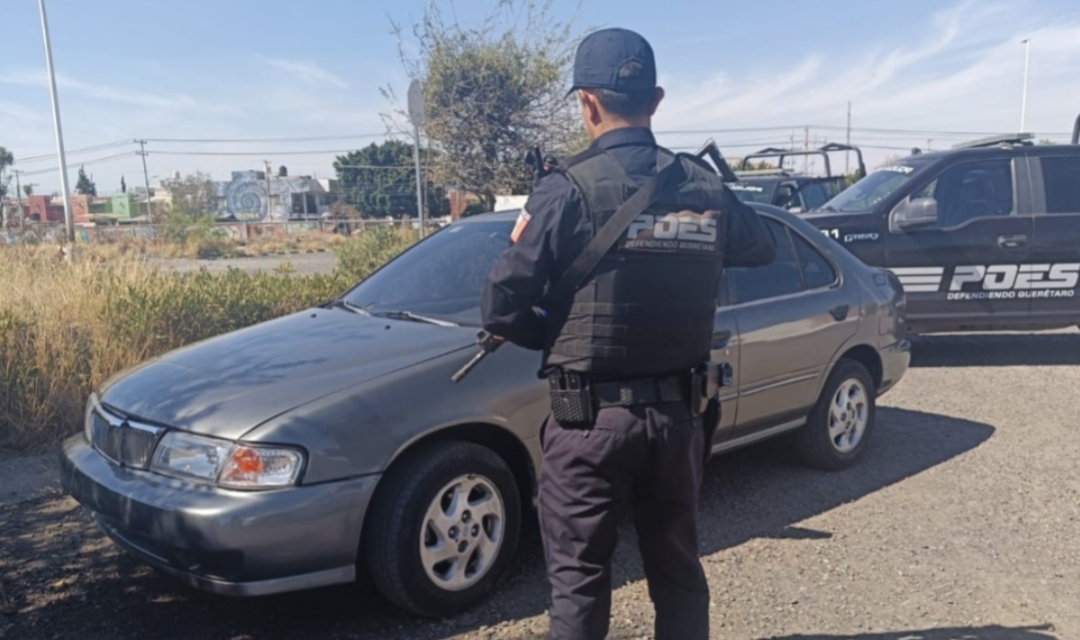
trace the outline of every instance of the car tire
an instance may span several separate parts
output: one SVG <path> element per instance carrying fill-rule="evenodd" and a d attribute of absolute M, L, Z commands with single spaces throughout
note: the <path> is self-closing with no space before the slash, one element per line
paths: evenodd
<path fill-rule="evenodd" d="M 830 375 L 815 406 L 809 416 L 808 423 L 795 434 L 796 447 L 803 461 L 810 466 L 826 470 L 841 470 L 854 464 L 863 456 L 874 428 L 876 408 L 875 398 L 876 390 L 869 372 L 861 363 L 848 359 L 841 359 Z"/>
<path fill-rule="evenodd" d="M 425 617 L 444 617 L 461 611 L 483 598 L 506 570 L 515 553 L 521 526 L 521 502 L 515 478 L 505 461 L 492 450 L 472 442 L 437 442 L 411 452 L 394 464 L 381 482 L 366 518 L 363 555 L 374 585 L 388 600 L 404 610 Z"/>

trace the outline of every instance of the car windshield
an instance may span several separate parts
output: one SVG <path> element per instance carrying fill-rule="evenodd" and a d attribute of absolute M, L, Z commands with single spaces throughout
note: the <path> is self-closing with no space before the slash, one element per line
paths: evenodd
<path fill-rule="evenodd" d="M 856 212 L 872 210 L 879 202 L 888 198 L 905 185 L 915 173 L 918 167 L 910 164 L 895 164 L 877 170 L 863 178 L 847 189 L 821 206 L 824 211 Z"/>
<path fill-rule="evenodd" d="M 408 250 L 363 281 L 343 298 L 349 305 L 375 315 L 385 314 L 400 318 L 403 311 L 420 316 L 463 325 L 480 325 L 479 299 L 482 287 L 499 254 L 509 247 L 513 221 L 486 221 L 451 225 L 436 232 L 427 239 Z"/>

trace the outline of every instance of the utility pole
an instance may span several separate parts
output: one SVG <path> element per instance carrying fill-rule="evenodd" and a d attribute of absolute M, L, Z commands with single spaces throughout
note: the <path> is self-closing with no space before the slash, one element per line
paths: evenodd
<path fill-rule="evenodd" d="M 1025 45 L 1025 56 L 1022 98 L 1020 125 L 1020 133 L 1025 133 L 1026 121 L 1026 107 L 1028 88 L 1028 83 L 1030 44 L 1029 39 L 1024 39 L 1021 43 Z"/>
<path fill-rule="evenodd" d="M 849 148 L 851 144 L 851 101 L 848 101 L 847 108 L 846 144 Z M 845 176 L 850 173 L 849 163 L 850 165 L 850 151 L 845 151 Z"/>
<path fill-rule="evenodd" d="M 22 206 L 22 190 L 19 175 L 20 171 L 16 169 L 13 172 L 16 180 L 17 198 L 17 209 L 19 214 L 20 224 L 20 229 L 23 225 L 24 214 Z"/>
<path fill-rule="evenodd" d="M 152 208 L 150 190 L 149 179 L 146 159 L 147 153 L 145 150 L 146 140 L 140 140 L 135 140 L 135 142 L 140 145 L 140 151 L 135 152 L 142 157 L 142 162 L 144 173 L 144 182 L 146 193 L 145 199 L 146 205 L 146 215 L 152 220 Z"/>
<path fill-rule="evenodd" d="M 804 150 L 809 150 L 810 146 L 810 127 L 806 125 L 804 132 Z M 808 172 L 809 156 L 804 156 L 804 173 Z"/>
<path fill-rule="evenodd" d="M 55 133 L 60 167 L 60 178 L 65 216 L 66 235 L 68 243 L 74 244 L 75 240 L 74 227 L 70 201 L 70 194 L 68 186 L 67 166 L 58 101 L 50 37 L 44 0 L 39 0 L 39 9 L 45 49 Z"/>
<path fill-rule="evenodd" d="M 271 217 L 271 200 L 272 196 L 271 187 L 271 179 L 270 174 L 271 168 L 271 164 L 269 160 L 264 160 L 267 196 L 266 197 L 266 221 L 269 221 Z"/>
<path fill-rule="evenodd" d="M 420 159 L 420 128 L 424 123 L 426 115 L 422 84 L 415 80 L 410 83 L 408 94 L 408 109 L 410 121 L 413 125 L 414 141 L 414 160 L 416 175 L 417 206 L 420 226 L 419 236 L 422 240 L 425 236 L 425 222 L 422 181 Z"/>

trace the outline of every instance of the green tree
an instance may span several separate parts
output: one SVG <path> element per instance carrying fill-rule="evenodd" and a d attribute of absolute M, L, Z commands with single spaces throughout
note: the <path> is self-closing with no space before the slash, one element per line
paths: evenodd
<path fill-rule="evenodd" d="M 80 167 L 76 185 L 76 192 L 84 195 L 97 196 L 96 186 L 92 180 L 87 175 L 83 167 Z"/>
<path fill-rule="evenodd" d="M 337 158 L 334 164 L 344 202 L 356 208 L 363 217 L 386 217 L 417 216 L 416 187 L 416 177 L 413 146 L 397 140 L 389 140 L 380 144 L 373 144 Z M 448 215 L 450 206 L 445 189 L 428 180 L 424 186 L 425 216 L 436 217 Z M 422 166 L 430 160 L 430 155 L 422 150 L 421 157 Z"/>
<path fill-rule="evenodd" d="M 533 181 L 523 159 L 530 148 L 538 144 L 547 153 L 564 156 L 582 147 L 583 135 L 573 101 L 566 97 L 576 37 L 571 24 L 551 19 L 551 0 L 501 0 L 475 27 L 458 24 L 453 10 L 447 19 L 433 0 L 410 30 L 414 42 L 407 42 L 402 26 L 394 25 L 400 41 L 401 60 L 409 77 L 422 83 L 426 117 L 422 130 L 438 154 L 432 160 L 435 182 L 477 195 L 489 211 L 493 209 L 496 195 L 529 193 Z M 406 120 L 404 111 L 386 116 L 392 127 Z M 406 51 L 419 51 L 414 59 Z M 386 95 L 395 101 L 392 89 Z"/>
<path fill-rule="evenodd" d="M 127 191 L 127 187 L 125 179 L 123 175 L 121 177 L 121 193 L 126 193 Z"/>
<path fill-rule="evenodd" d="M 23 186 L 23 191 L 26 196 L 29 197 L 33 195 L 33 185 L 28 184 Z"/>
<path fill-rule="evenodd" d="M 166 185 L 171 197 L 170 206 L 154 207 L 154 221 L 182 225 L 200 222 L 213 222 L 219 203 L 219 197 L 217 189 L 209 175 L 201 173 L 195 173 L 176 180 L 170 180 Z"/>
<path fill-rule="evenodd" d="M 7 195 L 11 179 L 10 175 L 8 175 L 8 168 L 14 164 L 14 157 L 12 153 L 4 147 L 0 145 L 0 227 L 2 227 L 5 220 L 4 199 Z"/>

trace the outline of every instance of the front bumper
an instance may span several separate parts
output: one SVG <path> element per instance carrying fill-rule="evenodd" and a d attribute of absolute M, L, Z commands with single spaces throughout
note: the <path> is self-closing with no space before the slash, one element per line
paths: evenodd
<path fill-rule="evenodd" d="M 882 362 L 882 381 L 877 392 L 879 396 L 891 389 L 900 381 L 910 366 L 912 345 L 908 339 L 901 339 L 895 343 L 880 350 Z"/>
<path fill-rule="evenodd" d="M 287 592 L 353 581 L 363 519 L 378 477 L 366 476 L 337 482 L 260 492 L 241 492 L 208 487 L 116 465 L 94 451 L 81 434 L 66 440 L 61 453 L 61 480 L 63 489 L 89 510 L 98 526 L 121 547 L 195 588 L 223 595 L 253 596 Z"/>

